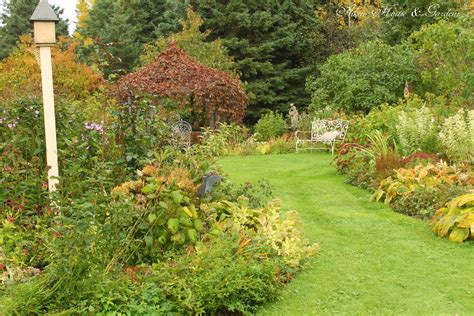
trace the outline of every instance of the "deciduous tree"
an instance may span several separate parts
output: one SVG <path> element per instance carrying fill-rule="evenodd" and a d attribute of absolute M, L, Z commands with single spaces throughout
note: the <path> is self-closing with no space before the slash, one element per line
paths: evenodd
<path fill-rule="evenodd" d="M 367 112 L 383 103 L 396 103 L 403 95 L 405 82 L 410 82 L 418 91 L 419 87 L 419 72 L 417 68 L 417 53 L 410 45 L 403 45 L 391 46 L 377 41 L 373 41 L 362 44 L 355 49 L 336 55 L 331 56 L 321 68 L 319 76 L 308 78 L 307 87 L 312 94 L 312 102 L 311 107 L 315 110 L 320 110 L 327 107 L 333 110 L 358 111 Z"/>
<path fill-rule="evenodd" d="M 119 97 L 124 101 L 131 102 L 146 95 L 158 104 L 165 100 L 172 99 L 179 102 L 183 106 L 189 106 L 195 115 L 204 117 L 207 124 L 214 126 L 219 121 L 241 121 L 245 114 L 245 109 L 248 103 L 248 99 L 243 89 L 239 79 L 221 71 L 204 66 L 195 59 L 189 56 L 174 43 L 170 43 L 170 47 L 162 53 L 152 62 L 135 72 L 122 77 L 118 82 Z"/>
<path fill-rule="evenodd" d="M 17 99 L 34 98 L 41 99 L 41 74 L 39 64 L 39 55 L 31 36 L 26 35 L 21 37 L 20 45 L 14 49 L 11 55 L 0 63 L 0 100 L 6 104 L 10 101 Z M 75 53 L 75 48 L 77 44 L 64 37 L 60 37 L 57 45 L 52 49 L 53 61 L 53 72 L 55 88 L 55 95 L 59 98 L 64 98 L 68 100 L 77 100 L 86 97 L 94 92 L 104 83 L 101 75 L 85 65 L 77 62 L 78 57 Z"/>

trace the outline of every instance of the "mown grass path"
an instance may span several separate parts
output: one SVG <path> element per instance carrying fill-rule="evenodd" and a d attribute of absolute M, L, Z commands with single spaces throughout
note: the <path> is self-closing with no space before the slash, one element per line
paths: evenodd
<path fill-rule="evenodd" d="M 284 210 L 295 209 L 301 213 L 306 234 L 312 241 L 320 243 L 321 250 L 311 267 L 300 273 L 283 291 L 281 300 L 263 307 L 259 314 L 266 315 L 474 315 L 474 243 L 456 244 L 434 236 L 426 222 L 395 213 L 383 204 L 368 202 L 369 192 L 344 183 L 344 178 L 336 174 L 335 168 L 330 165 L 331 156 L 324 153 L 263 156 L 229 157 L 221 159 L 221 164 L 234 182 L 255 181 L 264 177 L 272 184 L 275 196 L 282 198 Z"/>

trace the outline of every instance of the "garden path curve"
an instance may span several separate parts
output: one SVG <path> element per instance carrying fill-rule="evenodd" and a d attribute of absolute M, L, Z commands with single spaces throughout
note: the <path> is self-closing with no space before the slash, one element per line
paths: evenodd
<path fill-rule="evenodd" d="M 320 243 L 321 250 L 311 267 L 300 273 L 283 291 L 281 300 L 263 307 L 258 314 L 265 315 L 380 315 L 474 315 L 474 243 L 456 244 L 434 236 L 426 222 L 396 213 L 383 204 L 368 202 L 369 195 L 367 191 L 345 184 L 344 177 L 337 175 L 334 167 L 330 165 L 332 156 L 322 153 L 309 154 L 298 154 L 263 156 L 229 157 L 221 159 L 221 164 L 234 182 L 255 181 L 262 178 L 269 180 L 276 196 L 282 199 L 284 210 L 297 209 L 301 214 L 306 234 L 312 241 Z"/>

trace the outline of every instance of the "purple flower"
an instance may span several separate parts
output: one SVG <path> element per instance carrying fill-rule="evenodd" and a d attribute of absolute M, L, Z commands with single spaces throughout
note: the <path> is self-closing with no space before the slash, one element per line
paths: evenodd
<path fill-rule="evenodd" d="M 86 123 L 85 125 L 85 129 L 92 131 L 95 131 L 99 133 L 99 134 L 103 134 L 104 133 L 104 129 L 102 124 L 91 122 L 93 123 Z"/>
<path fill-rule="evenodd" d="M 16 118 L 16 119 L 9 123 L 7 125 L 8 128 L 12 129 L 16 127 L 19 121 L 19 117 Z M 4 120 L 2 118 L 2 124 Z"/>

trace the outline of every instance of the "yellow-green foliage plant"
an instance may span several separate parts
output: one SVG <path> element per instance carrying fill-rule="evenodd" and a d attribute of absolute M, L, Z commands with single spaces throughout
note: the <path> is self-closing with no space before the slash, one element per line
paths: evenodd
<path fill-rule="evenodd" d="M 319 248 L 319 244 L 311 244 L 304 236 L 302 225 L 298 212 L 294 211 L 290 211 L 286 213 L 286 218 L 282 218 L 280 201 L 276 199 L 261 208 L 250 208 L 247 198 L 240 198 L 238 202 L 223 201 L 206 204 L 201 204 L 200 209 L 203 210 L 208 218 L 207 222 L 213 222 L 211 234 L 219 235 L 222 232 L 235 232 L 239 234 L 241 239 L 241 248 L 250 247 L 260 244 L 264 244 L 272 248 L 278 256 L 281 256 L 286 264 L 293 268 L 300 268 L 304 261 L 316 253 Z"/>
<path fill-rule="evenodd" d="M 430 163 L 426 165 L 419 165 L 414 168 L 405 169 L 401 168 L 397 171 L 395 175 L 382 180 L 378 188 L 371 197 L 371 201 L 379 201 L 383 200 L 386 204 L 390 204 L 396 199 L 403 195 L 407 195 L 412 194 L 421 188 L 436 191 L 446 186 L 459 185 L 466 185 L 470 183 L 471 179 L 471 175 L 469 171 L 464 171 L 457 167 L 449 165 L 442 161 L 436 164 Z"/>
<path fill-rule="evenodd" d="M 432 220 L 433 232 L 442 237 L 448 237 L 450 241 L 461 242 L 474 238 L 474 193 L 468 193 L 455 198 L 449 202 L 442 208 L 438 210 Z"/>

